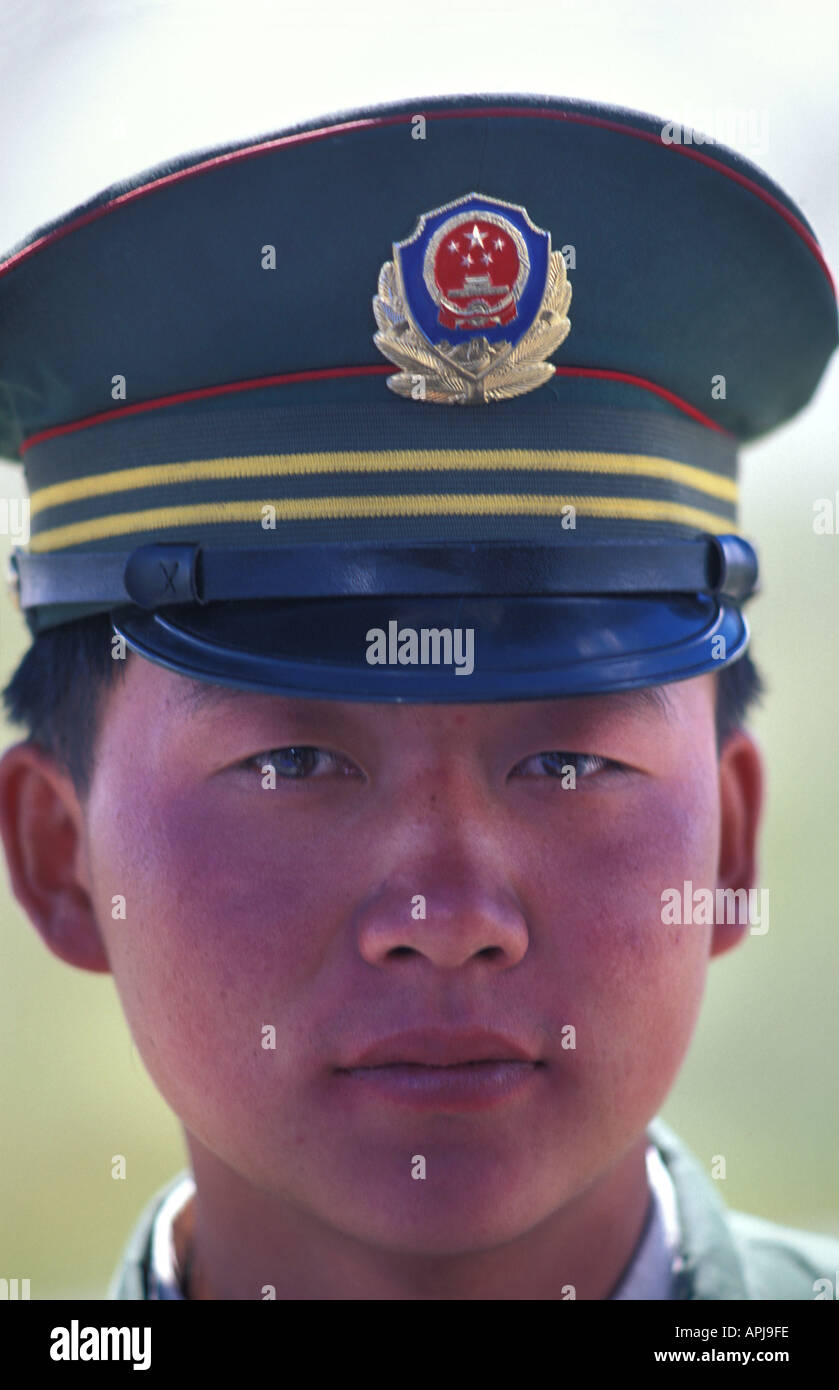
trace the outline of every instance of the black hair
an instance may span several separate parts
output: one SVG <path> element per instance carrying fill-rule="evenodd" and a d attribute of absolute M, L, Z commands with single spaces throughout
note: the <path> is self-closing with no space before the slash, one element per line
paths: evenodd
<path fill-rule="evenodd" d="M 123 676 L 130 651 L 121 659 L 112 657 L 114 637 L 109 615 L 103 612 L 46 630 L 35 637 L 1 695 L 8 722 L 25 728 L 29 741 L 37 742 L 53 755 L 70 777 L 81 801 L 87 797 L 92 779 L 99 711 L 106 689 Z"/>
<path fill-rule="evenodd" d="M 29 740 L 37 742 L 55 757 L 70 777 L 81 800 L 85 799 L 91 785 L 99 711 L 105 693 L 115 680 L 124 678 L 126 663 L 132 658 L 129 648 L 122 657 L 112 655 L 116 641 L 107 612 L 78 620 L 38 633 L 1 695 L 9 722 L 26 728 Z M 765 694 L 764 682 L 748 653 L 718 673 L 716 727 L 718 751 L 732 732 L 742 726 L 752 705 Z"/>

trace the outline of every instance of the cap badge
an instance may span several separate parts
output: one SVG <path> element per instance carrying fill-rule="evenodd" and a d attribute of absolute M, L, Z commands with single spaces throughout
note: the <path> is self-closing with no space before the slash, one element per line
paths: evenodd
<path fill-rule="evenodd" d="M 553 377 L 554 367 L 544 360 L 564 341 L 571 327 L 567 312 L 572 294 L 562 253 L 551 251 L 550 234 L 534 225 L 523 207 L 473 192 L 420 216 L 412 237 L 393 244 L 393 260 L 382 264 L 373 309 L 379 330 L 372 339 L 381 352 L 402 369 L 386 381 L 394 392 L 412 399 L 458 404 L 478 404 L 517 396 L 537 388 Z"/>

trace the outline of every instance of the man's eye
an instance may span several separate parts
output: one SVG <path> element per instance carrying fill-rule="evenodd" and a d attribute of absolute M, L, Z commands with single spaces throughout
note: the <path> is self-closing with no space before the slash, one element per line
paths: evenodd
<path fill-rule="evenodd" d="M 278 780 L 296 781 L 309 780 L 314 775 L 323 775 L 335 770 L 346 771 L 346 765 L 340 761 L 336 755 L 316 747 L 295 745 L 267 750 L 246 760 L 243 766 L 261 773 L 268 766 L 273 767 Z"/>
<path fill-rule="evenodd" d="M 607 768 L 618 769 L 621 765 L 600 756 L 551 750 L 534 755 L 518 764 L 514 770 L 513 775 L 532 775 L 535 770 L 536 776 L 541 771 L 551 777 L 562 778 L 567 776 L 569 768 L 573 769 L 575 780 L 589 778 Z"/>

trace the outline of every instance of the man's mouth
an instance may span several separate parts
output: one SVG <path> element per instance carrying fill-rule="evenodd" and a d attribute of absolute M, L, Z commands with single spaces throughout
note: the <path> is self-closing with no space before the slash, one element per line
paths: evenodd
<path fill-rule="evenodd" d="M 361 1046 L 339 1066 L 339 1070 L 347 1070 L 412 1065 L 437 1068 L 492 1062 L 520 1062 L 534 1064 L 541 1060 L 537 1047 L 528 1041 L 499 1031 L 446 1027 L 407 1030 Z"/>
<path fill-rule="evenodd" d="M 348 1065 L 336 1068 L 336 1074 L 358 1088 L 359 1096 L 382 1099 L 419 1109 L 460 1111 L 489 1107 L 513 1098 L 534 1082 L 547 1065 L 529 1043 L 499 1033 L 437 1029 L 398 1034 L 362 1048 Z"/>

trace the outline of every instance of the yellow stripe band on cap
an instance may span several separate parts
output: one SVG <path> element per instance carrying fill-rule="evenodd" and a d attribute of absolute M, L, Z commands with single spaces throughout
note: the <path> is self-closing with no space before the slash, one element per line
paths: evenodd
<path fill-rule="evenodd" d="M 270 476 L 448 470 L 510 469 L 561 470 L 597 473 L 607 476 L 645 477 L 669 481 L 735 504 L 738 498 L 737 483 L 712 471 L 657 456 L 576 450 L 489 450 L 463 451 L 441 450 L 403 450 L 399 451 L 280 454 L 270 454 L 141 466 L 75 479 L 34 490 L 31 496 L 31 515 L 46 508 L 116 492 L 218 479 L 231 480 Z"/>
<path fill-rule="evenodd" d="M 262 507 L 275 507 L 277 519 L 284 521 L 412 516 L 457 515 L 473 516 L 560 515 L 564 507 L 573 506 L 579 515 L 619 520 L 666 522 L 690 526 L 717 534 L 728 534 L 733 523 L 713 513 L 674 502 L 635 498 L 501 494 L 421 494 L 299 499 L 271 499 L 159 508 L 108 516 L 46 530 L 31 537 L 29 552 L 38 553 L 120 536 L 182 526 L 206 526 L 227 523 L 258 523 Z"/>

